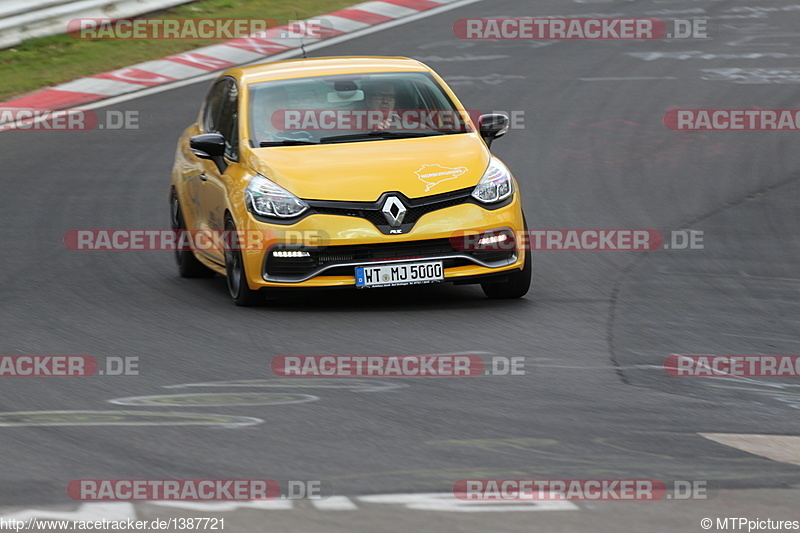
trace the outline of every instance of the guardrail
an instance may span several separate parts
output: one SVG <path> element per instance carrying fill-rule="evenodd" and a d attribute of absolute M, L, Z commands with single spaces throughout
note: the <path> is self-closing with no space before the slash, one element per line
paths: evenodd
<path fill-rule="evenodd" d="M 30 38 L 66 33 L 68 22 L 76 18 L 128 18 L 160 10 L 189 2 L 192 0 L 0 0 L 0 49 L 10 48 Z"/>

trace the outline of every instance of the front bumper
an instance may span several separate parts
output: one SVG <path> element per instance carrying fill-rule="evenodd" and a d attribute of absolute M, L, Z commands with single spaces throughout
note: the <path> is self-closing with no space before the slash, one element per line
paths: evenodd
<path fill-rule="evenodd" d="M 411 230 L 401 235 L 386 235 L 368 220 L 358 217 L 317 214 L 306 217 L 292 225 L 272 225 L 257 220 L 249 213 L 240 228 L 268 233 L 271 237 L 266 249 L 242 251 L 248 283 L 251 289 L 287 287 L 310 288 L 355 286 L 355 267 L 392 262 L 417 262 L 431 260 L 443 260 L 445 281 L 459 283 L 482 280 L 489 276 L 506 274 L 523 268 L 525 254 L 516 249 L 484 251 L 465 250 L 453 245 L 455 236 L 466 233 L 477 233 L 504 228 L 516 233 L 524 229 L 522 210 L 518 195 L 514 199 L 506 206 L 492 210 L 470 203 L 449 207 L 425 214 L 416 222 Z M 272 254 L 273 250 L 308 251 L 308 257 L 275 258 Z"/>

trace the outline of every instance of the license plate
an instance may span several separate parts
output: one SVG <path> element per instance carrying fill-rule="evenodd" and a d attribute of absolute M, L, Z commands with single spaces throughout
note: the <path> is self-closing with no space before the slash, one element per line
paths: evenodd
<path fill-rule="evenodd" d="M 436 262 L 414 263 L 397 263 L 372 266 L 356 267 L 355 272 L 356 286 L 360 288 L 397 286 L 440 282 L 444 280 L 443 267 L 441 260 Z"/>

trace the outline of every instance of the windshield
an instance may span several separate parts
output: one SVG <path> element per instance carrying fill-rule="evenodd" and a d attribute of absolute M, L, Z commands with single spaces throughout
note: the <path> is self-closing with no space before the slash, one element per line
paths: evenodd
<path fill-rule="evenodd" d="M 466 112 L 457 110 L 450 99 L 435 80 L 428 73 L 405 72 L 371 74 L 324 76 L 250 84 L 250 135 L 254 146 L 270 146 L 358 142 L 464 133 L 472 131 L 466 119 Z"/>

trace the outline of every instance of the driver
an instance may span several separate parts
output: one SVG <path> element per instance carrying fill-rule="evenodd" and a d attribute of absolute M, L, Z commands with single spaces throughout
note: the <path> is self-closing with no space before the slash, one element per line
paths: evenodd
<path fill-rule="evenodd" d="M 381 111 L 383 115 L 383 120 L 373 129 L 380 130 L 384 130 L 388 128 L 392 125 L 398 123 L 400 118 L 395 111 L 397 92 L 395 86 L 390 82 L 384 82 L 381 81 L 369 83 L 364 85 L 365 98 L 366 104 L 368 109 Z"/>

